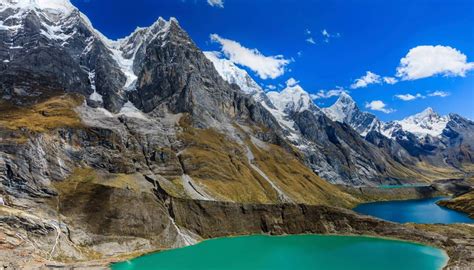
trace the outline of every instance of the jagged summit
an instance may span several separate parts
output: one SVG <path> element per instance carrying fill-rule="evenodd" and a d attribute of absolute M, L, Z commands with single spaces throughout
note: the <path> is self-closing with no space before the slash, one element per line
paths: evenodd
<path fill-rule="evenodd" d="M 221 57 L 219 52 L 208 51 L 204 52 L 205 56 L 214 64 L 214 66 L 221 77 L 229 83 L 238 85 L 241 89 L 245 93 L 253 95 L 254 94 L 263 92 L 262 88 L 255 82 L 245 70 L 238 67 L 231 61 L 227 59 Z"/>
<path fill-rule="evenodd" d="M 337 101 L 338 103 L 351 104 L 355 104 L 355 102 L 351 96 L 347 93 L 346 92 L 342 92 L 339 97 Z"/>
<path fill-rule="evenodd" d="M 435 137 L 439 137 L 442 133 L 450 119 L 450 116 L 441 116 L 430 107 L 428 107 L 420 113 L 410 116 L 402 120 L 394 122 L 400 125 L 401 129 L 408 132 L 412 133 L 421 138 L 429 135 Z"/>
<path fill-rule="evenodd" d="M 322 109 L 330 119 L 331 118 L 333 121 L 344 122 L 346 118 L 347 119 L 351 117 L 352 114 L 359 111 L 359 110 L 355 102 L 352 98 L 351 96 L 344 92 L 343 91 L 335 103 L 331 106 L 327 108 Z"/>
<path fill-rule="evenodd" d="M 310 96 L 300 85 L 296 84 L 287 84 L 287 87 L 280 92 L 273 91 L 267 93 L 267 95 L 275 106 L 277 108 L 282 111 L 289 113 L 294 112 L 300 112 L 305 110 L 309 110 L 312 106 L 317 107 L 314 105 Z"/>
<path fill-rule="evenodd" d="M 340 96 L 336 102 L 331 106 L 322 110 L 331 120 L 347 124 L 357 131 L 360 135 L 365 136 L 371 131 L 379 129 L 382 123 L 372 114 L 365 112 L 361 111 L 358 107 L 356 103 L 350 95 L 343 91 Z"/>

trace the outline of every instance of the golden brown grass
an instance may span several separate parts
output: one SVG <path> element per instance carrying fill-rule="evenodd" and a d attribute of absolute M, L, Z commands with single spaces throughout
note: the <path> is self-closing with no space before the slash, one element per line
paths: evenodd
<path fill-rule="evenodd" d="M 83 100 L 79 95 L 67 95 L 53 97 L 47 100 L 28 107 L 22 107 L 11 105 L 5 102 L 0 102 L 0 127 L 14 131 L 20 130 L 25 132 L 38 133 L 44 132 L 61 127 L 81 127 L 81 120 L 74 110 Z"/>
<path fill-rule="evenodd" d="M 322 179 L 313 172 L 299 159 L 297 153 L 289 152 L 278 146 L 270 143 L 268 149 L 262 149 L 250 143 L 252 142 L 246 142 L 251 146 L 251 150 L 255 156 L 255 162 L 260 169 L 287 194 L 294 200 L 299 203 L 318 204 L 322 204 L 336 206 L 343 206 L 350 207 L 358 201 L 350 195 L 341 191 L 339 188 Z"/>
<path fill-rule="evenodd" d="M 272 190 L 270 185 L 255 172 L 249 168 L 246 156 L 243 148 L 223 135 L 212 129 L 196 129 L 189 126 L 185 126 L 180 138 L 186 145 L 185 151 L 183 151 L 180 157 L 186 173 L 191 176 L 194 181 L 203 186 L 215 197 L 237 202 L 251 202 L 270 203 L 278 201 L 276 192 Z"/>
<path fill-rule="evenodd" d="M 119 189 L 128 189 L 137 192 L 141 192 L 152 193 L 152 186 L 147 183 L 137 178 L 142 176 L 133 174 L 101 174 L 90 168 L 76 168 L 70 176 L 63 181 L 53 183 L 53 185 L 58 191 L 60 195 L 73 194 L 80 188 L 93 185 L 101 185 Z"/>
<path fill-rule="evenodd" d="M 251 203 L 274 203 L 279 202 L 277 193 L 270 183 L 250 166 L 246 153 L 246 146 L 238 143 L 213 129 L 199 129 L 191 127 L 184 121 L 180 121 L 184 131 L 180 134 L 180 140 L 185 143 L 185 149 L 181 154 L 181 161 L 184 166 L 185 173 L 189 175 L 201 186 L 205 187 L 206 191 L 217 198 L 238 202 Z M 244 142 L 251 150 L 255 157 L 255 165 L 261 170 L 286 194 L 295 202 L 313 204 L 320 204 L 350 207 L 357 203 L 356 199 L 320 178 L 305 165 L 298 157 L 298 153 L 292 151 L 288 152 L 281 147 L 270 143 L 265 149 L 260 148 L 252 143 L 249 136 Z M 241 128 L 242 136 L 247 136 Z"/>

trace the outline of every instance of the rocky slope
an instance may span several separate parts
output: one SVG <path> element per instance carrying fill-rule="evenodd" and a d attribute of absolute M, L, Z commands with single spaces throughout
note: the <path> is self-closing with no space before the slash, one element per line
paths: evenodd
<path fill-rule="evenodd" d="M 357 185 L 406 180 L 420 175 L 420 171 L 406 166 L 364 139 L 346 124 L 332 121 L 310 101 L 306 92 L 294 84 L 280 94 L 285 102 L 278 103 L 258 89 L 254 93 L 248 89 L 256 86 L 246 76 L 229 83 L 174 19 L 158 19 L 151 27 L 139 28 L 127 37 L 113 42 L 93 28 L 89 20 L 66 0 L 8 0 L 0 2 L 0 212 L 1 258 L 7 260 L 6 265 L 20 266 L 37 260 L 43 265 L 53 261 L 70 262 L 117 257 L 135 252 L 188 245 L 205 238 L 221 234 L 271 232 L 277 233 L 332 232 L 362 233 L 365 219 L 335 207 L 351 207 L 361 200 L 326 181 Z M 305 218 L 307 208 L 314 212 L 300 228 L 292 221 L 278 229 L 278 218 L 287 209 L 299 220 Z M 228 232 L 210 229 L 219 223 Z M 311 225 L 320 215 L 326 217 L 317 225 Z M 241 71 L 230 68 L 232 77 Z M 248 87 L 240 86 L 243 79 Z M 369 225 L 377 222 L 369 219 Z"/>
<path fill-rule="evenodd" d="M 362 136 L 366 136 L 370 132 L 375 130 L 376 131 L 380 130 L 382 123 L 373 115 L 369 113 L 361 111 L 358 107 L 355 102 L 347 93 L 343 92 L 335 103 L 331 106 L 323 109 L 324 112 L 331 120 L 339 122 L 348 124 L 350 126 Z"/>
<path fill-rule="evenodd" d="M 332 120 L 347 124 L 368 141 L 389 153 L 391 157 L 405 164 L 418 163 L 420 167 L 429 166 L 447 179 L 456 175 L 461 178 L 472 171 L 473 157 L 474 152 L 473 147 L 474 122 L 455 114 L 440 116 L 431 108 L 427 108 L 422 112 L 402 120 L 385 123 L 377 119 L 374 115 L 360 110 L 350 96 L 343 93 L 336 103 L 332 106 L 323 110 Z"/>
<path fill-rule="evenodd" d="M 430 181 L 438 179 L 455 178 L 461 178 L 471 170 L 469 158 L 471 153 L 471 125 L 468 120 L 458 117 L 458 122 L 467 121 L 460 124 L 451 124 L 456 127 L 453 137 L 457 137 L 444 147 L 440 146 L 424 155 L 417 155 L 412 151 L 413 147 L 407 145 L 403 139 L 399 140 L 395 135 L 387 135 L 390 128 L 395 123 L 383 123 L 370 113 L 362 112 L 351 97 L 344 92 L 335 104 L 328 108 L 321 109 L 313 103 L 308 93 L 295 81 L 288 81 L 286 88 L 279 92 L 272 92 L 264 93 L 255 81 L 251 80 L 248 73 L 228 60 L 219 57 L 215 53 L 207 52 L 206 56 L 211 60 L 221 76 L 229 82 L 239 86 L 252 96 L 274 116 L 283 130 L 283 136 L 304 154 L 306 164 L 312 168 L 317 174 L 333 183 L 353 185 L 371 185 L 383 183 L 396 183 L 418 181 Z M 460 164 L 454 165 L 454 159 L 462 157 Z M 460 152 L 457 142 L 461 142 L 466 137 Z M 447 134 L 450 125 L 445 125 Z M 428 121 L 415 121 L 422 124 Z"/>
<path fill-rule="evenodd" d="M 443 200 L 438 202 L 439 205 L 453 209 L 467 214 L 472 218 L 474 218 L 474 191 L 471 191 L 461 195 L 449 200 Z"/>
<path fill-rule="evenodd" d="M 436 225 L 402 225 L 358 215 L 349 210 L 325 206 L 289 204 L 246 204 L 184 199 L 172 197 L 166 194 L 157 181 L 136 181 L 142 184 L 127 188 L 120 187 L 121 180 L 111 177 L 108 182 L 96 183 L 92 181 L 76 187 L 84 191 L 72 196 L 73 186 L 61 188 L 63 196 L 57 201 L 61 219 L 59 223 L 51 223 L 35 214 L 6 207 L 0 208 L 2 222 L 0 228 L 3 246 L 1 253 L 4 265 L 11 267 L 37 266 L 62 267 L 70 265 L 84 267 L 105 267 L 111 258 L 122 259 L 154 250 L 195 243 L 203 239 L 233 235 L 262 234 L 300 234 L 307 233 L 380 236 L 414 241 L 446 249 L 450 258 L 446 269 L 469 269 L 474 262 L 472 241 L 473 231 L 471 226 L 459 224 L 454 226 Z M 51 261 L 59 259 L 64 262 Z M 78 264 L 82 260 L 87 262 Z"/>

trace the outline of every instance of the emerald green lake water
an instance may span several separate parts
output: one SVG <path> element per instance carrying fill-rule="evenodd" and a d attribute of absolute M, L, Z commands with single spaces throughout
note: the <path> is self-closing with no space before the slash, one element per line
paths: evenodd
<path fill-rule="evenodd" d="M 235 270 L 325 270 L 347 270 L 351 269 L 370 270 L 401 270 L 428 270 L 441 269 L 446 262 L 447 258 L 441 250 L 426 246 L 405 242 L 366 237 L 336 236 L 306 235 L 295 235 L 274 237 L 270 236 L 251 236 L 224 238 L 209 240 L 193 246 L 156 253 L 144 256 L 128 261 L 112 265 L 112 270 Z"/>

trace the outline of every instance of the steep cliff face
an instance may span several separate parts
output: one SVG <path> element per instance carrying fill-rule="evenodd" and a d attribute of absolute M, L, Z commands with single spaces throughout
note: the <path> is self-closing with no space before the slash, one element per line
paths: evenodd
<path fill-rule="evenodd" d="M 150 27 L 138 29 L 129 37 L 116 41 L 110 41 L 93 28 L 85 16 L 65 1 L 59 6 L 44 6 L 44 1 L 2 1 L 0 14 L 5 27 L 0 28 L 0 34 L 9 38 L 2 40 L 2 67 L 6 72 L 1 75 L 0 163 L 1 199 L 7 205 L 1 209 L 6 214 L 18 211 L 19 219 L 34 214 L 26 227 L 42 223 L 45 246 L 49 247 L 49 258 L 84 258 L 78 245 L 86 247 L 88 255 L 106 252 L 109 244 L 115 252 L 132 251 L 143 245 L 153 248 L 187 245 L 191 240 L 174 222 L 153 191 L 159 184 L 165 194 L 170 194 L 177 198 L 250 203 L 300 203 L 351 206 L 358 201 L 322 179 L 306 166 L 300 153 L 287 142 L 275 117 L 249 95 L 223 80 L 212 64 L 196 46 L 175 19 L 166 20 L 160 19 Z M 59 240 L 48 237 L 55 233 L 63 242 L 62 248 L 56 247 Z M 116 241 L 131 238 L 125 247 L 119 247 Z M 141 221 L 132 224 L 129 219 Z"/>
<path fill-rule="evenodd" d="M 3 26 L 0 30 L 2 59 L 0 66 L 2 71 L 1 82 L 2 87 L 1 94 L 3 99 L 7 99 L 16 104 L 22 104 L 29 101 L 33 102 L 37 100 L 66 92 L 75 92 L 91 98 L 91 101 L 103 103 L 106 108 L 115 112 L 124 104 L 122 88 L 126 82 L 126 78 L 114 57 L 115 52 L 107 39 L 94 29 L 86 17 L 66 1 L 63 5 L 49 6 L 43 1 L 8 1 L 0 3 L 0 16 L 3 22 Z"/>

